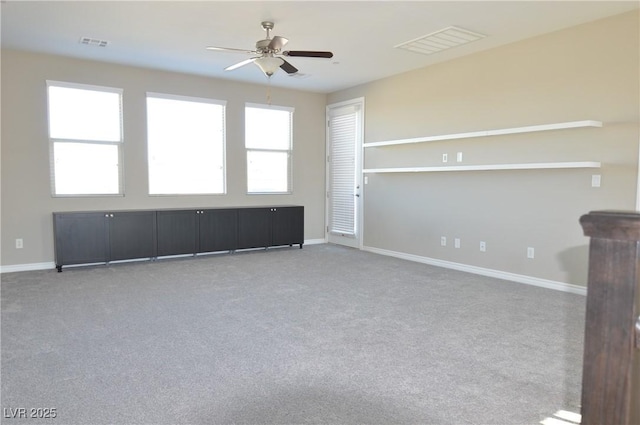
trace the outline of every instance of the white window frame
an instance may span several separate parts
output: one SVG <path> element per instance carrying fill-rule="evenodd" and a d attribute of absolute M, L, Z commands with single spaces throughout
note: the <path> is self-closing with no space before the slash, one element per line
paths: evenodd
<path fill-rule="evenodd" d="M 289 128 L 289 140 L 288 149 L 249 148 L 247 146 L 246 129 L 245 132 L 245 153 L 247 170 L 246 171 L 247 184 L 246 186 L 248 195 L 272 195 L 293 194 L 293 116 L 295 111 L 295 107 L 270 105 L 265 104 L 251 103 L 247 102 L 245 105 L 245 130 L 247 125 L 246 118 L 246 109 L 251 108 L 286 111 L 290 113 Z M 287 191 L 249 191 L 249 162 L 248 158 L 250 152 L 262 152 L 287 153 Z"/>
<path fill-rule="evenodd" d="M 147 146 L 148 184 L 147 191 L 150 196 L 198 196 L 203 195 L 207 196 L 220 195 L 225 195 L 227 192 L 227 184 L 226 149 L 226 101 L 222 100 L 207 98 L 152 92 L 147 92 L 145 99 L 145 106 L 147 99 L 152 98 L 164 99 L 181 101 L 199 103 L 203 103 L 222 106 L 222 192 L 199 193 L 151 193 L 151 170 L 149 154 L 149 138 L 147 133 Z M 148 129 L 148 112 L 146 117 Z"/>
<path fill-rule="evenodd" d="M 123 110 L 122 99 L 124 90 L 120 88 L 50 80 L 46 80 L 47 104 L 47 129 L 49 142 L 50 164 L 50 185 L 52 197 L 68 198 L 73 197 L 119 197 L 124 196 L 124 171 L 123 150 L 122 146 L 124 142 L 123 127 Z M 65 138 L 53 138 L 50 133 L 51 127 L 50 119 L 51 115 L 49 96 L 49 87 L 57 87 L 102 92 L 115 93 L 119 95 L 119 118 L 120 124 L 118 141 L 94 140 L 73 139 Z M 56 144 L 67 144 L 69 143 L 82 144 L 87 145 L 116 146 L 118 151 L 118 193 L 104 193 L 60 194 L 56 193 L 55 147 Z"/>

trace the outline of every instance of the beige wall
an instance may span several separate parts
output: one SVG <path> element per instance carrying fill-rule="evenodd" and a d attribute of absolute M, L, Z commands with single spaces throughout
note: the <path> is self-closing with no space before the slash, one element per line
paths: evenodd
<path fill-rule="evenodd" d="M 272 104 L 294 107 L 293 195 L 246 195 L 246 169 L 243 142 L 243 110 L 245 102 L 266 103 L 266 85 L 251 85 L 187 75 L 37 54 L 2 50 L 2 90 L 1 171 L 2 183 L 1 230 L 1 266 L 54 262 L 51 212 L 56 211 L 120 209 L 230 206 L 285 204 L 305 205 L 305 239 L 324 239 L 324 154 L 325 148 L 324 115 L 327 95 L 272 88 Z M 47 137 L 46 92 L 45 79 L 124 88 L 123 102 L 125 197 L 52 198 L 50 188 L 49 150 Z M 212 196 L 148 196 L 147 188 L 145 95 L 147 91 L 227 100 L 227 194 Z M 15 238 L 24 238 L 24 249 L 15 249 Z"/>
<path fill-rule="evenodd" d="M 588 239 L 583 236 L 578 220 L 582 214 L 599 209 L 636 209 L 639 130 L 639 25 L 637 11 L 516 43 L 331 94 L 327 102 L 332 103 L 363 96 L 365 100 L 365 142 L 584 120 L 598 120 L 604 122 L 604 128 L 587 128 L 372 148 L 365 148 L 364 168 L 423 166 L 442 166 L 442 153 L 448 153 L 450 165 L 455 165 L 456 152 L 463 152 L 463 165 L 538 162 L 601 161 L 602 169 L 458 172 L 449 173 L 371 174 L 364 193 L 364 245 L 371 247 L 578 285 L 586 285 Z M 601 188 L 591 188 L 591 174 L 601 174 Z M 527 247 L 535 247 L 536 259 L 526 257 Z M 479 252 L 479 241 L 486 241 L 487 253 Z M 461 249 L 453 248 L 453 238 L 461 238 Z M 440 236 L 447 236 L 448 247 L 440 247 Z"/>
<path fill-rule="evenodd" d="M 440 165 L 442 153 L 448 153 L 451 165 L 457 152 L 463 152 L 463 165 L 519 162 L 602 161 L 602 169 L 503 171 L 370 175 L 364 193 L 364 242 L 366 246 L 580 285 L 586 282 L 587 241 L 578 224 L 579 216 L 594 209 L 635 209 L 638 157 L 639 73 L 638 12 L 631 12 L 327 95 L 273 88 L 273 103 L 295 107 L 294 140 L 294 195 L 246 196 L 241 112 L 245 102 L 265 102 L 266 87 L 130 67 L 13 51 L 2 51 L 2 232 L 0 265 L 5 266 L 53 261 L 51 211 L 276 204 L 301 204 L 306 206 L 306 239 L 324 238 L 324 105 L 363 96 L 366 102 L 365 142 L 590 119 L 603 121 L 605 127 L 567 130 L 365 149 L 365 168 Z M 49 79 L 124 88 L 124 153 L 125 197 L 54 198 L 50 195 L 45 82 Z M 227 99 L 227 195 L 152 197 L 147 195 L 144 100 L 147 91 Z M 591 174 L 602 174 L 602 188 L 591 188 Z M 536 259 L 526 259 L 526 248 L 530 246 L 536 249 Z M 15 250 L 15 238 L 24 238 L 25 248 Z M 479 253 L 478 246 L 480 240 L 487 242 L 487 253 Z M 453 249 L 453 238 L 461 238 L 461 249 Z M 440 236 L 448 237 L 448 247 L 440 247 Z"/>

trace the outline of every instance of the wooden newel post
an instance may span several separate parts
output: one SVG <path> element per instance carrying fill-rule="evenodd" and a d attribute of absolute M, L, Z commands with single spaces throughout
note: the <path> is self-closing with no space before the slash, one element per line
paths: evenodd
<path fill-rule="evenodd" d="M 588 280 L 582 388 L 582 425 L 627 425 L 640 419 L 636 417 L 640 394 L 637 362 L 634 369 L 634 356 L 639 356 L 640 334 L 638 319 L 638 303 L 640 271 L 640 214 L 635 213 L 602 211 L 590 213 L 581 217 L 580 221 L 585 235 L 591 237 L 589 255 L 589 275 Z"/>

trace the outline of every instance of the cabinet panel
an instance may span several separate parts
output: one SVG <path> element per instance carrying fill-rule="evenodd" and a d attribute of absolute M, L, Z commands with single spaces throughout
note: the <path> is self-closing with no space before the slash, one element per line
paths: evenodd
<path fill-rule="evenodd" d="M 196 247 L 197 221 L 196 210 L 180 210 L 176 211 L 157 211 L 157 256 L 188 254 L 192 254 L 197 252 Z"/>
<path fill-rule="evenodd" d="M 304 241 L 304 207 L 275 207 L 272 213 L 272 240 L 271 245 L 275 246 L 280 245 L 287 245 L 300 244 L 301 248 Z"/>
<path fill-rule="evenodd" d="M 156 224 L 155 219 L 156 215 L 155 211 L 142 211 L 138 212 L 128 212 L 110 213 L 108 218 L 109 240 L 110 254 L 109 258 L 113 261 L 118 260 L 155 257 L 156 252 L 155 228 Z"/>
<path fill-rule="evenodd" d="M 108 261 L 107 228 L 105 213 L 99 212 L 97 213 L 76 213 L 54 214 L 55 248 L 56 265 L 60 271 L 62 265 L 87 263 L 102 262 Z"/>
<path fill-rule="evenodd" d="M 243 208 L 238 210 L 238 248 L 246 248 L 269 247 L 271 240 L 271 212 L 272 208 Z"/>
<path fill-rule="evenodd" d="M 199 247 L 198 252 L 208 252 L 234 250 L 237 248 L 238 230 L 238 209 L 213 209 L 211 210 L 199 210 L 202 212 L 198 215 L 199 225 Z"/>

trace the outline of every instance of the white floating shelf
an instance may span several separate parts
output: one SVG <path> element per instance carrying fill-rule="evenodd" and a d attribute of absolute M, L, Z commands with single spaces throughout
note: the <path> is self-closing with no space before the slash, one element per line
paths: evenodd
<path fill-rule="evenodd" d="M 382 173 L 400 173 L 423 172 L 447 172 L 470 171 L 484 171 L 507 170 L 520 170 L 543 169 L 562 169 L 585 168 L 600 168 L 602 163 L 593 161 L 583 161 L 581 162 L 562 162 L 540 163 L 501 164 L 481 165 L 442 166 L 424 167 L 385 168 L 364 169 L 363 173 L 367 174 Z"/>
<path fill-rule="evenodd" d="M 404 139 L 365 143 L 362 145 L 365 147 L 375 147 L 406 144 L 419 143 L 436 141 L 460 139 L 512 134 L 546 131 L 564 129 L 591 127 L 603 127 L 603 122 L 592 120 L 577 121 L 540 125 L 512 128 L 487 130 L 471 132 L 432 136 Z"/>

